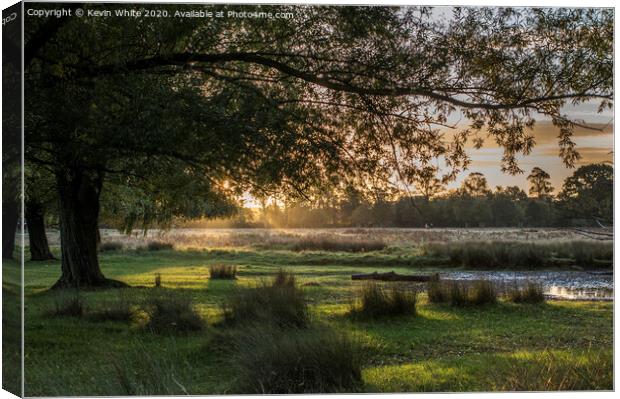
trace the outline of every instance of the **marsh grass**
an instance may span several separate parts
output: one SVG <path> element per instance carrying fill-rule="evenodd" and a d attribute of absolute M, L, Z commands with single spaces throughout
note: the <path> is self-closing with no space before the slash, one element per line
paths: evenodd
<path fill-rule="evenodd" d="M 518 303 L 532 303 L 532 304 L 545 302 L 544 290 L 542 284 L 531 281 L 529 281 L 523 286 L 519 286 L 516 282 L 510 286 L 507 292 L 507 297 L 511 302 Z"/>
<path fill-rule="evenodd" d="M 493 283 L 487 280 L 478 280 L 473 283 L 468 294 L 468 299 L 470 304 L 476 305 L 480 305 L 495 304 L 497 301 L 497 297 L 498 293 Z"/>
<path fill-rule="evenodd" d="M 588 268 L 610 266 L 613 259 L 613 246 L 611 242 L 571 241 L 553 241 L 541 242 L 519 241 L 466 241 L 462 242 L 432 243 L 423 246 L 422 253 L 434 257 L 447 258 L 451 266 L 465 267 L 475 269 L 535 269 L 555 265 L 558 259 L 565 259 L 576 265 Z"/>
<path fill-rule="evenodd" d="M 446 289 L 442 287 L 442 283 L 438 275 L 436 275 L 431 277 L 427 284 L 427 291 L 428 301 L 432 303 L 443 303 L 449 301 L 449 294 Z"/>
<path fill-rule="evenodd" d="M 255 287 L 238 289 L 224 302 L 223 307 L 224 320 L 229 324 L 259 324 L 272 325 L 280 327 L 307 327 L 311 321 L 305 293 L 296 284 L 294 275 L 281 269 L 280 268 L 270 284 L 264 282 Z"/>
<path fill-rule="evenodd" d="M 570 256 L 574 259 L 577 265 L 588 268 L 594 268 L 607 265 L 608 267 L 612 261 L 613 263 L 613 243 L 611 242 L 574 241 L 564 245 L 569 246 Z"/>
<path fill-rule="evenodd" d="M 350 312 L 354 318 L 371 319 L 375 319 L 385 317 L 389 317 L 409 315 L 416 315 L 417 291 L 409 291 L 397 286 L 387 288 L 375 282 L 369 282 L 363 286 L 359 294 L 359 298 L 352 308 Z"/>
<path fill-rule="evenodd" d="M 194 308 L 191 299 L 188 295 L 175 292 L 173 290 L 155 289 L 157 290 L 150 290 L 144 302 L 144 309 L 149 319 L 142 326 L 143 330 L 159 334 L 170 333 L 185 333 L 204 329 L 205 323 Z"/>
<path fill-rule="evenodd" d="M 217 265 L 213 265 L 209 267 L 209 273 L 211 279 L 236 279 L 237 269 L 237 265 L 231 265 L 219 264 Z"/>
<path fill-rule="evenodd" d="M 316 328 L 304 330 L 283 330 L 268 328 L 254 329 L 243 335 L 238 345 L 238 349 L 232 360 L 238 371 L 235 385 L 238 392 L 246 394 L 280 394 L 357 392 L 362 384 L 361 372 L 363 351 L 359 343 L 346 334 L 325 328 Z"/>
<path fill-rule="evenodd" d="M 447 298 L 449 298 L 449 301 L 452 306 L 457 306 L 457 307 L 469 305 L 469 291 L 467 285 L 461 282 L 453 281 L 449 286 Z"/>
<path fill-rule="evenodd" d="M 450 303 L 450 305 L 458 307 L 487 305 L 497 303 L 498 291 L 494 284 L 487 280 L 477 280 L 472 282 L 466 281 L 441 281 L 437 279 L 432 279 L 427 282 L 427 294 L 429 302 L 434 303 Z"/>

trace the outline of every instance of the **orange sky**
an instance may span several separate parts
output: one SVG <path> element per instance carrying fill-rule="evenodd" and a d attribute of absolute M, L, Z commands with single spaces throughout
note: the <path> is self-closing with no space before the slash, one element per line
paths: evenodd
<path fill-rule="evenodd" d="M 533 151 L 527 156 L 519 156 L 519 165 L 526 173 L 514 176 L 502 172 L 500 165 L 502 151 L 492 139 L 486 139 L 483 147 L 478 150 L 469 147 L 468 152 L 473 161 L 468 170 L 460 174 L 456 181 L 450 184 L 449 188 L 458 187 L 463 179 L 471 172 L 479 172 L 485 175 L 491 188 L 500 185 L 504 186 L 517 185 L 527 191 L 528 187 L 527 176 L 533 167 L 539 167 L 549 173 L 556 193 L 561 189 L 564 179 L 572 174 L 575 169 L 567 169 L 559 157 L 559 147 L 557 142 L 558 130 L 549 121 L 539 120 L 532 131 L 536 141 Z M 577 127 L 574 132 L 573 139 L 577 145 L 577 150 L 582 157 L 576 164 L 576 167 L 586 164 L 607 161 L 613 161 L 613 112 L 607 112 L 600 114 L 593 112 L 584 112 L 585 105 L 569 114 L 574 118 L 582 119 L 590 126 L 602 128 L 603 132 Z"/>
<path fill-rule="evenodd" d="M 579 120 L 588 126 L 594 127 L 602 130 L 594 130 L 578 127 L 574 130 L 573 139 L 582 158 L 576 162 L 575 169 L 566 168 L 559 156 L 559 147 L 557 141 L 558 129 L 552 125 L 550 121 L 538 118 L 534 128 L 531 132 L 534 136 L 536 143 L 531 153 L 527 156 L 518 157 L 520 167 L 524 170 L 524 174 L 512 175 L 501 172 L 502 149 L 498 147 L 492 138 L 486 138 L 483 147 L 477 150 L 470 146 L 467 151 L 473 161 L 468 169 L 460 173 L 456 180 L 448 185 L 448 189 L 457 188 L 470 172 L 482 172 L 486 177 L 490 188 L 495 189 L 496 186 L 519 186 L 527 193 L 529 189 L 527 177 L 533 167 L 539 167 L 550 174 L 555 193 L 561 190 L 565 178 L 571 175 L 581 165 L 609 161 L 613 162 L 613 149 L 614 145 L 613 130 L 613 111 L 606 111 L 600 114 L 596 112 L 596 104 L 582 104 L 576 107 L 566 108 L 563 113 L 574 120 Z M 260 206 L 248 195 L 243 195 L 245 206 L 252 207 Z M 458 128 L 462 128 L 467 125 L 467 120 L 459 120 Z M 454 119 L 448 123 L 455 123 L 458 118 L 453 114 Z M 451 132 L 446 131 L 447 140 Z"/>

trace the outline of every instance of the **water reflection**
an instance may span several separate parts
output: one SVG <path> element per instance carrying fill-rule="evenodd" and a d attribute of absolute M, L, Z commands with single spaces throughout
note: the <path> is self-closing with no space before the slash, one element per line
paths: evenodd
<path fill-rule="evenodd" d="M 446 280 L 475 280 L 484 279 L 494 282 L 499 287 L 516 284 L 522 284 L 531 281 L 542 284 L 546 295 L 551 298 L 564 299 L 599 300 L 613 300 L 613 275 L 608 271 L 598 271 L 592 272 L 576 271 L 472 271 L 470 272 L 455 272 L 441 273 L 441 279 Z"/>
<path fill-rule="evenodd" d="M 613 300 L 613 289 L 599 288 L 593 289 L 583 288 L 585 289 L 575 288 L 570 288 L 559 286 L 552 286 L 548 287 L 545 287 L 545 294 L 552 298 L 571 299 L 580 299 L 603 300 Z"/>

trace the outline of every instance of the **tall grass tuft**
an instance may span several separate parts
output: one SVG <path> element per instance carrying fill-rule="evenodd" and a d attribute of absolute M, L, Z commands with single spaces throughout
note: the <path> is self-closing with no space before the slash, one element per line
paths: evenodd
<path fill-rule="evenodd" d="M 398 287 L 394 287 L 387 289 L 375 282 L 369 282 L 362 287 L 358 304 L 353 306 L 351 313 L 354 317 L 374 319 L 384 317 L 407 315 L 416 315 L 417 292 L 406 291 Z"/>
<path fill-rule="evenodd" d="M 427 294 L 429 302 L 434 303 L 444 303 L 449 301 L 449 293 L 442 287 L 442 283 L 440 280 L 439 275 L 433 275 L 427 283 Z"/>
<path fill-rule="evenodd" d="M 204 327 L 204 323 L 199 314 L 194 310 L 191 299 L 186 295 L 177 293 L 171 290 L 151 290 L 145 301 L 144 307 L 148 317 L 148 321 L 143 325 L 143 329 L 155 333 L 183 333 L 202 330 Z"/>
<path fill-rule="evenodd" d="M 363 352 L 357 341 L 342 333 L 327 329 L 292 330 L 265 329 L 254 329 L 243 335 L 233 360 L 238 370 L 238 379 L 236 383 L 240 393 L 249 394 L 282 394 L 356 392 L 362 384 L 361 372 L 362 362 L 361 356 Z"/>
<path fill-rule="evenodd" d="M 150 251 L 170 250 L 174 249 L 174 244 L 168 242 L 160 241 L 150 241 L 149 243 L 148 241 L 146 248 Z"/>
<path fill-rule="evenodd" d="M 532 303 L 532 304 L 545 302 L 544 290 L 542 284 L 530 281 L 529 281 L 523 286 L 519 286 L 515 283 L 512 287 L 510 287 L 507 293 L 507 296 L 510 301 L 517 303 Z"/>
<path fill-rule="evenodd" d="M 469 304 L 469 291 L 467 285 L 461 282 L 457 281 L 453 281 L 450 285 L 449 290 L 450 305 L 459 307 L 461 306 L 465 306 Z"/>
<path fill-rule="evenodd" d="M 116 241 L 107 241 L 109 242 L 104 242 L 99 245 L 99 252 L 106 252 L 119 251 L 123 249 L 124 247 L 123 243 Z"/>
<path fill-rule="evenodd" d="M 161 275 L 160 273 L 156 273 L 154 281 L 154 286 L 157 288 L 161 288 L 162 284 L 162 280 Z"/>
<path fill-rule="evenodd" d="M 308 327 L 310 320 L 305 293 L 295 283 L 295 277 L 290 273 L 280 270 L 271 284 L 263 284 L 253 288 L 243 288 L 236 291 L 223 305 L 224 318 L 227 323 L 238 324 L 259 324 L 274 325 L 280 327 Z"/>
<path fill-rule="evenodd" d="M 272 287 L 296 287 L 296 280 L 294 274 L 290 272 L 283 269 L 279 269 L 272 281 Z"/>
<path fill-rule="evenodd" d="M 497 301 L 497 291 L 493 283 L 487 280 L 479 280 L 474 282 L 470 292 L 468 296 L 469 303 L 474 305 L 478 305 L 495 304 Z"/>
<path fill-rule="evenodd" d="M 48 313 L 53 317 L 74 317 L 81 318 L 86 313 L 86 305 L 84 300 L 78 290 L 71 290 L 68 292 L 61 292 L 54 297 L 54 306 Z"/>
<path fill-rule="evenodd" d="M 233 265 L 227 265 L 221 264 L 219 265 L 213 265 L 209 267 L 209 273 L 211 279 L 236 279 L 237 266 Z"/>
<path fill-rule="evenodd" d="M 131 307 L 132 305 L 125 294 L 121 292 L 115 300 L 107 300 L 96 310 L 89 314 L 89 318 L 94 321 L 100 322 L 109 321 L 127 322 L 132 320 L 133 314 Z"/>
<path fill-rule="evenodd" d="M 459 307 L 477 305 L 495 304 L 497 301 L 498 293 L 494 284 L 487 280 L 478 280 L 473 282 L 461 281 L 441 281 L 438 279 L 431 279 L 427 284 L 427 294 L 430 303 L 449 303 L 453 306 Z"/>

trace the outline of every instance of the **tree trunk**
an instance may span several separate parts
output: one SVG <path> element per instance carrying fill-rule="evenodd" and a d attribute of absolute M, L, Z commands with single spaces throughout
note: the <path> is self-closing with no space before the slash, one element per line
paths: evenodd
<path fill-rule="evenodd" d="M 77 169 L 61 171 L 57 176 L 57 184 L 60 202 L 61 263 L 62 275 L 52 288 L 92 288 L 119 287 L 127 286 L 123 283 L 105 278 L 100 269 L 97 252 L 98 221 L 100 204 L 100 192 L 102 185 L 102 177 L 97 174 Z"/>
<path fill-rule="evenodd" d="M 45 230 L 44 214 L 45 214 L 43 205 L 37 201 L 31 200 L 26 202 L 25 207 L 25 215 L 29 236 L 29 245 L 32 261 L 38 261 L 55 259 L 50 250 Z"/>
<path fill-rule="evenodd" d="M 2 206 L 2 259 L 13 259 L 18 220 L 19 218 L 19 201 L 9 200 L 11 201 L 3 201 Z"/>

